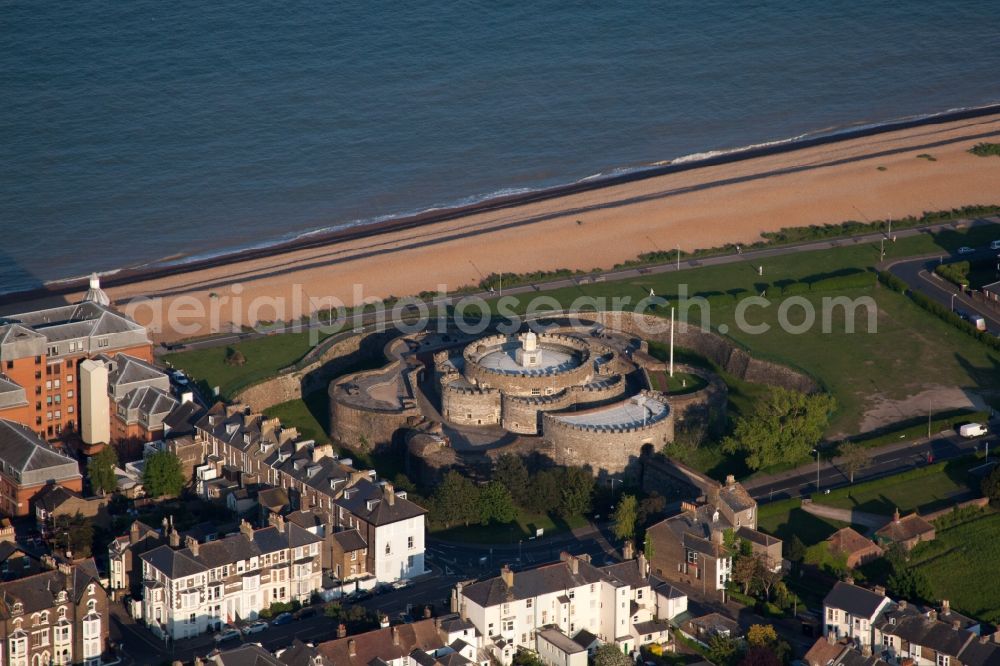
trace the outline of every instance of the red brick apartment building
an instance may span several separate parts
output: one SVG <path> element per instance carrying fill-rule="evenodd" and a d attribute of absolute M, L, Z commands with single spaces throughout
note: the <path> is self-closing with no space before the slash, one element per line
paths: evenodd
<path fill-rule="evenodd" d="M 113 356 L 123 353 L 146 362 L 152 362 L 152 343 L 145 328 L 112 308 L 96 277 L 92 276 L 90 289 L 82 302 L 32 312 L 0 317 L 0 417 L 26 425 L 44 439 L 57 439 L 63 430 L 80 430 L 79 364 L 98 355 Z"/>

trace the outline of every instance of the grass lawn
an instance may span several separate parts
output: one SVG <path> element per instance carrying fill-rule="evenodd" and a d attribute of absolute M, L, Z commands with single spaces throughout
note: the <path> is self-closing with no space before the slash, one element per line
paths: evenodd
<path fill-rule="evenodd" d="M 505 525 L 475 525 L 452 527 L 446 530 L 439 526 L 430 526 L 430 532 L 434 537 L 450 541 L 492 544 L 508 544 L 534 537 L 538 528 L 544 529 L 545 536 L 570 530 L 585 526 L 588 521 L 584 516 L 576 516 L 566 521 L 546 514 L 532 514 L 521 510 L 515 522 Z"/>
<path fill-rule="evenodd" d="M 975 485 L 968 470 L 982 462 L 976 455 L 934 464 L 899 474 L 834 490 L 829 495 L 813 494 L 813 501 L 818 504 L 891 516 L 897 506 L 902 513 L 916 511 L 927 513 L 955 503 L 955 497 L 969 493 Z"/>
<path fill-rule="evenodd" d="M 819 308 L 816 323 L 806 334 L 794 335 L 777 327 L 780 292 L 776 283 L 837 274 L 847 269 L 871 269 L 879 260 L 879 245 L 843 240 L 840 248 L 782 255 L 764 259 L 763 277 L 750 262 L 700 268 L 673 273 L 644 275 L 632 280 L 592 283 L 546 292 L 567 307 L 582 297 L 611 309 L 613 298 L 626 299 L 625 309 L 647 296 L 651 289 L 669 299 L 685 286 L 689 295 L 702 294 L 714 300 L 707 317 L 713 329 L 725 324 L 729 336 L 757 357 L 771 360 L 805 372 L 820 382 L 837 398 L 838 410 L 834 415 L 827 435 L 841 437 L 859 434 L 866 412 L 881 402 L 890 404 L 879 417 L 883 421 L 904 421 L 916 415 L 916 405 L 894 409 L 891 401 L 901 401 L 934 386 L 985 389 L 995 401 L 997 397 L 1000 355 L 917 307 L 901 295 L 875 285 L 875 276 L 871 276 L 872 286 L 839 291 L 801 293 L 816 306 L 827 296 L 872 297 L 877 305 L 877 332 L 868 333 L 865 309 L 857 310 L 854 335 L 844 332 L 844 308 L 836 308 L 830 320 L 831 333 L 822 333 Z M 981 246 L 998 234 L 995 225 L 967 233 L 950 231 L 934 236 L 926 234 L 900 240 L 887 249 L 887 258 L 946 252 L 962 245 Z M 769 324 L 770 330 L 762 334 L 741 333 L 735 322 L 736 297 L 763 292 L 771 299 L 770 307 L 750 307 L 746 317 L 751 324 Z M 697 322 L 704 316 L 700 308 L 692 305 L 688 320 Z M 793 324 L 801 321 L 801 309 L 793 308 L 787 317 Z M 587 310 L 586 301 L 577 301 L 577 306 Z"/>
<path fill-rule="evenodd" d="M 758 509 L 758 529 L 786 541 L 796 534 L 806 546 L 811 546 L 824 540 L 839 529 L 850 525 L 849 524 L 812 515 L 801 509 L 801 499 L 789 499 L 761 505 Z"/>
<path fill-rule="evenodd" d="M 241 389 L 274 375 L 281 369 L 297 361 L 311 349 L 309 332 L 281 334 L 250 340 L 232 345 L 173 353 L 164 355 L 163 360 L 180 369 L 196 380 L 204 380 L 210 388 L 219 387 L 221 397 L 228 398 Z M 226 363 L 227 351 L 230 347 L 241 352 L 247 361 L 241 366 L 231 366 Z"/>
<path fill-rule="evenodd" d="M 283 425 L 297 428 L 302 438 L 314 440 L 318 443 L 325 443 L 330 440 L 327 432 L 329 412 L 328 399 L 325 391 L 318 391 L 301 399 L 297 399 L 275 405 L 263 411 L 266 417 L 273 418 L 279 418 Z"/>
<path fill-rule="evenodd" d="M 669 394 L 679 395 L 696 392 L 707 386 L 707 382 L 703 378 L 689 373 L 675 372 L 673 377 L 670 377 L 668 372 L 650 372 L 649 377 L 654 389 Z"/>
<path fill-rule="evenodd" d="M 949 599 L 953 608 L 963 613 L 992 622 L 1000 622 L 1000 579 L 996 574 L 997 563 L 1000 559 L 1000 513 L 987 511 L 974 519 L 937 532 L 936 541 L 918 545 L 912 553 L 912 562 L 927 576 L 935 599 Z"/>

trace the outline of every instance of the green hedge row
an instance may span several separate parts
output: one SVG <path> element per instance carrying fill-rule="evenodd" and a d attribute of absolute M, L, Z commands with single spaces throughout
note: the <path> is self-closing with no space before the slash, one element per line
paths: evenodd
<path fill-rule="evenodd" d="M 959 262 L 940 264 L 935 268 L 935 272 L 941 277 L 957 286 L 969 285 L 968 274 L 971 268 L 970 261 L 961 261 Z"/>

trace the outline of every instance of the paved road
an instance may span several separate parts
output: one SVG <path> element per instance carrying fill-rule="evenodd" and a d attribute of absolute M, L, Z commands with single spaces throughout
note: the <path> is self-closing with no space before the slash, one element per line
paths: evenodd
<path fill-rule="evenodd" d="M 972 299 L 955 286 L 934 273 L 934 268 L 946 258 L 967 260 L 995 259 L 1000 264 L 997 251 L 986 248 L 980 248 L 974 254 L 960 255 L 943 255 L 927 256 L 914 259 L 894 262 L 887 266 L 892 274 L 906 282 L 910 288 L 920 292 L 948 308 L 968 312 L 975 312 L 983 316 L 986 321 L 988 330 L 1000 336 L 1000 311 L 991 309 Z"/>
<path fill-rule="evenodd" d="M 868 466 L 855 474 L 855 482 L 874 479 L 908 470 L 928 464 L 928 453 L 934 462 L 956 458 L 984 449 L 988 441 L 992 458 L 993 450 L 1000 454 L 1000 441 L 993 435 L 972 439 L 965 439 L 952 432 L 942 432 L 930 438 L 897 445 L 890 445 L 873 450 Z M 806 496 L 817 490 L 817 467 L 811 464 L 804 465 L 789 472 L 748 480 L 743 483 L 752 496 L 760 502 Z M 824 490 L 850 485 L 849 475 L 833 461 L 821 461 L 819 468 L 819 489 Z M 994 421 L 993 430 L 999 425 Z"/>

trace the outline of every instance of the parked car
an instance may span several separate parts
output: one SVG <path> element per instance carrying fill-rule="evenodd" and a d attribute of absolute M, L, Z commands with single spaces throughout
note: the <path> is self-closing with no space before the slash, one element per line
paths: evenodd
<path fill-rule="evenodd" d="M 278 626 L 290 623 L 294 620 L 292 613 L 285 612 L 278 615 L 272 622 L 272 626 Z"/>
<path fill-rule="evenodd" d="M 397 590 L 401 590 L 409 586 L 410 581 L 406 579 L 402 579 L 396 581 L 391 584 L 392 589 Z"/>
<path fill-rule="evenodd" d="M 267 629 L 269 625 L 266 621 L 259 620 L 253 622 L 249 624 L 243 628 L 243 633 L 246 635 L 250 635 L 254 634 L 259 633 Z"/>
<path fill-rule="evenodd" d="M 397 623 L 409 624 L 413 624 L 413 619 L 409 614 L 405 613 L 399 613 L 396 617 Z"/>
<path fill-rule="evenodd" d="M 373 598 L 374 596 L 372 592 L 368 590 L 360 590 L 348 596 L 349 600 L 356 603 L 368 600 Z"/>
<path fill-rule="evenodd" d="M 217 643 L 240 638 L 241 634 L 237 629 L 228 625 L 219 632 L 215 634 L 214 639 Z"/>
<path fill-rule="evenodd" d="M 303 619 L 315 616 L 319 613 L 316 607 L 305 607 L 299 611 L 294 614 L 295 619 Z"/>
<path fill-rule="evenodd" d="M 972 248 L 967 246 L 963 246 L 963 247 L 958 248 L 957 252 L 961 255 L 974 253 L 976 251 Z"/>

